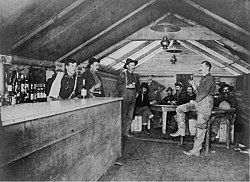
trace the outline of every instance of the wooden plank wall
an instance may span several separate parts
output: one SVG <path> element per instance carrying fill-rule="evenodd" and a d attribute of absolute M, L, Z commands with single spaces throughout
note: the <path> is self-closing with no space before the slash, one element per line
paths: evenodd
<path fill-rule="evenodd" d="M 43 181 L 51 180 L 84 181 L 97 180 L 121 154 L 121 101 L 117 101 L 78 110 L 61 114 L 10 125 L 4 126 L 5 135 L 8 140 L 4 157 L 1 162 L 0 173 L 0 180 L 5 180 L 32 181 L 36 180 Z"/>
<path fill-rule="evenodd" d="M 117 76 L 112 74 L 101 72 L 100 71 L 100 75 L 102 79 L 104 88 L 104 92 L 106 97 L 116 97 L 117 95 L 116 84 L 117 80 Z"/>
<path fill-rule="evenodd" d="M 249 137 L 250 137 L 249 131 L 250 127 L 250 84 L 249 86 L 250 78 L 250 74 L 246 75 L 242 75 L 238 77 L 237 76 L 236 83 L 236 93 L 235 93 L 237 101 L 237 112 L 236 125 L 238 125 L 240 132 L 242 135 L 241 142 L 245 144 L 245 145 L 249 147 L 250 145 Z"/>
<path fill-rule="evenodd" d="M 198 70 L 201 62 L 207 60 L 201 56 L 181 46 L 182 51 L 181 53 L 175 54 L 177 59 L 176 64 L 172 64 L 170 61 L 172 54 L 163 51 L 159 53 L 149 60 L 140 65 L 136 68 L 135 72 L 141 75 L 141 82 L 146 81 L 145 76 L 150 75 L 154 75 L 153 79 L 161 83 L 167 87 L 172 87 L 174 90 L 174 84 L 176 81 L 176 74 L 194 74 L 194 80 L 198 85 L 201 75 Z M 220 67 L 214 64 L 210 61 L 212 68 L 211 72 L 212 76 L 214 76 L 217 81 L 222 82 L 228 83 L 230 85 L 235 86 L 235 78 L 232 74 Z M 167 94 L 164 92 L 162 92 L 162 98 Z"/>

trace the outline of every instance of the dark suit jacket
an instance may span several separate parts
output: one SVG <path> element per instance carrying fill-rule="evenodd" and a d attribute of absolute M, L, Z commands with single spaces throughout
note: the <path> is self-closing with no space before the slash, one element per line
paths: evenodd
<path fill-rule="evenodd" d="M 79 84 L 82 85 L 78 87 L 82 88 L 83 87 L 82 82 L 83 79 L 85 79 L 85 87 L 87 91 L 87 98 L 91 97 L 90 94 L 89 90 L 95 85 L 94 77 L 90 70 L 87 70 L 87 71 L 83 73 L 79 81 Z M 100 87 L 101 94 L 96 95 L 94 94 L 95 96 L 99 97 L 103 97 L 105 96 L 103 88 L 103 83 L 101 78 L 96 71 L 97 78 L 98 77 L 101 82 L 101 89 Z"/>
<path fill-rule="evenodd" d="M 150 106 L 149 100 L 148 97 L 148 93 L 144 94 L 143 102 L 142 99 L 142 93 L 141 91 L 136 99 L 136 102 L 135 107 L 139 107 Z"/>
<path fill-rule="evenodd" d="M 61 86 L 59 94 L 60 98 L 64 100 L 67 99 L 69 99 L 69 97 L 72 93 L 74 89 L 75 83 L 75 79 L 76 75 L 72 76 L 74 77 L 69 77 L 66 72 L 61 80 Z M 46 95 L 50 95 L 49 94 L 52 84 L 54 81 L 56 77 L 56 74 L 55 74 L 50 78 L 48 79 L 45 85 L 45 91 Z M 77 79 L 77 83 L 74 94 L 72 98 L 76 97 L 80 94 L 79 91 L 78 85 L 78 81 Z"/>

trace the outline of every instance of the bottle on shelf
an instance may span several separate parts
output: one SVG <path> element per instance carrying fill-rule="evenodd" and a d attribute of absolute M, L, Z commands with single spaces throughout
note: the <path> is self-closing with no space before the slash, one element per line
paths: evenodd
<path fill-rule="evenodd" d="M 20 103 L 23 103 L 25 100 L 25 94 L 26 96 L 25 89 L 25 79 L 23 74 L 21 74 L 20 79 Z"/>
<path fill-rule="evenodd" d="M 29 94 L 30 96 L 29 85 L 29 81 L 26 75 L 25 76 L 24 82 L 25 88 L 25 93 L 24 102 L 26 103 L 30 102 L 29 97 L 30 97 Z"/>
<path fill-rule="evenodd" d="M 17 71 L 16 77 L 15 90 L 17 95 L 16 99 L 16 103 L 18 104 L 21 103 L 21 80 L 19 72 Z"/>
<path fill-rule="evenodd" d="M 34 102 L 37 102 L 37 85 L 38 84 L 34 83 L 34 92 L 33 90 L 34 96 Z"/>
<path fill-rule="evenodd" d="M 32 104 L 34 101 L 34 84 L 32 83 L 30 83 L 30 87 L 29 96 L 29 100 Z"/>
<path fill-rule="evenodd" d="M 42 83 L 42 89 L 43 87 L 42 92 L 42 94 L 43 102 L 47 102 L 47 97 L 45 91 L 45 83 Z"/>

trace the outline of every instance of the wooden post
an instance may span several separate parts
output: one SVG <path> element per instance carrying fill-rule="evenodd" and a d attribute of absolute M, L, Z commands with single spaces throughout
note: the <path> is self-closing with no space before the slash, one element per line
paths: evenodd
<path fill-rule="evenodd" d="M 4 65 L 1 59 L 0 62 L 0 93 L 3 97 L 4 89 Z"/>

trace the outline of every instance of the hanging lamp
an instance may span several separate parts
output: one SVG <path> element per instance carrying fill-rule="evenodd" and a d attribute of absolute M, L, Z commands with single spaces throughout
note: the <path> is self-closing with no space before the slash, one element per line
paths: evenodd
<path fill-rule="evenodd" d="M 173 53 L 179 53 L 183 51 L 179 49 L 176 47 L 180 46 L 180 42 L 179 44 L 176 40 L 172 40 L 172 43 L 171 43 L 166 51 L 166 52 Z"/>

